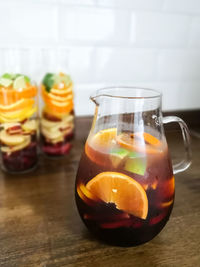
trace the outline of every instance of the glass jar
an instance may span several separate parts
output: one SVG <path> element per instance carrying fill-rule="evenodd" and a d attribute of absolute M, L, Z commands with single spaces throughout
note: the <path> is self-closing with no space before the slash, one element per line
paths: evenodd
<path fill-rule="evenodd" d="M 1 158 L 3 170 L 13 173 L 25 172 L 33 169 L 37 165 L 38 157 L 37 151 L 38 121 L 37 88 L 35 84 L 31 82 L 29 77 L 21 74 L 14 74 L 6 73 L 0 77 L 0 121 L 1 129 L 0 133 L 1 149 Z"/>
<path fill-rule="evenodd" d="M 56 157 L 60 156 L 67 155 L 71 149 L 72 146 L 71 141 L 74 135 L 74 115 L 73 92 L 73 83 L 69 75 L 59 72 L 61 73 L 56 74 L 52 73 L 47 73 L 44 77 L 41 86 L 41 93 L 43 101 L 43 107 L 41 117 L 41 147 L 43 152 L 47 155 L 51 157 Z"/>

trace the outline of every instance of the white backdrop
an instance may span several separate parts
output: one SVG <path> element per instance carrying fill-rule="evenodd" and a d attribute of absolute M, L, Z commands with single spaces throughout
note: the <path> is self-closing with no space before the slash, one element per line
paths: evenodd
<path fill-rule="evenodd" d="M 200 0 L 194 0 L 5 0 L 0 0 L 0 8 L 1 12 L 0 21 L 0 72 L 11 71 L 20 71 L 28 74 L 39 83 L 45 72 L 62 70 L 70 72 L 75 84 L 75 108 L 78 115 L 93 114 L 94 106 L 89 100 L 89 96 L 95 90 L 108 85 L 131 85 L 148 87 L 157 89 L 164 93 L 163 106 L 164 110 L 191 109 L 200 108 Z"/>

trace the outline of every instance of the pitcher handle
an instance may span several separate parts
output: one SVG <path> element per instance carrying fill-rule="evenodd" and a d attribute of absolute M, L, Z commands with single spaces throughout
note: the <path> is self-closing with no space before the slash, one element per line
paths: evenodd
<path fill-rule="evenodd" d="M 166 116 L 168 117 L 163 117 L 163 123 L 166 124 L 172 122 L 177 122 L 179 125 L 181 129 L 184 143 L 185 151 L 185 159 L 178 163 L 173 165 L 173 170 L 174 174 L 184 171 L 191 165 L 191 159 L 192 155 L 191 150 L 191 145 L 189 130 L 187 124 L 180 118 L 176 116 Z"/>

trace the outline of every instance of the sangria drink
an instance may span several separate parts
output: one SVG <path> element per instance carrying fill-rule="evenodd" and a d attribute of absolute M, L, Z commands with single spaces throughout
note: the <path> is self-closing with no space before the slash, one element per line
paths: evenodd
<path fill-rule="evenodd" d="M 21 74 L 14 74 L 6 73 L 0 77 L 0 121 L 1 125 L 0 136 L 2 160 L 2 168 L 7 171 L 15 173 L 28 171 L 36 166 L 38 158 L 37 155 L 37 132 L 38 128 L 37 115 L 37 90 L 36 86 L 32 84 L 29 77 Z"/>
<path fill-rule="evenodd" d="M 117 132 L 117 128 L 103 129 L 87 140 L 84 153 L 81 160 L 77 176 L 76 193 L 76 199 L 80 214 L 86 225 L 96 234 L 107 241 L 119 243 L 120 245 L 137 244 L 143 243 L 151 239 L 160 232 L 168 220 L 173 206 L 174 198 L 174 178 L 168 152 L 167 145 L 165 140 L 161 141 L 149 133 L 143 132 L 137 132 L 133 134 L 128 132 Z"/>
<path fill-rule="evenodd" d="M 182 171 L 188 168 L 191 162 L 190 139 L 187 126 L 179 117 L 162 117 L 161 106 L 161 96 L 159 92 L 150 89 L 129 87 L 116 87 L 100 89 L 91 99 L 96 105 L 95 113 L 91 129 L 85 145 L 78 169 L 75 187 L 76 202 L 81 218 L 90 231 L 101 239 L 110 243 L 123 246 L 136 245 L 144 243 L 155 237 L 162 229 L 168 220 L 173 207 L 175 192 L 175 187 L 174 174 Z M 186 153 L 186 158 L 176 165 L 172 166 L 164 131 L 163 123 L 169 122 L 178 122 L 182 130 Z"/>
<path fill-rule="evenodd" d="M 64 155 L 68 154 L 72 146 L 71 141 L 74 135 L 74 130 L 73 91 L 73 84 L 71 80 L 70 76 L 63 73 L 55 74 L 49 73 L 45 75 L 42 84 L 42 97 L 44 101 L 44 107 L 42 112 L 41 127 L 41 136 L 42 150 L 46 155 L 55 157 Z"/>

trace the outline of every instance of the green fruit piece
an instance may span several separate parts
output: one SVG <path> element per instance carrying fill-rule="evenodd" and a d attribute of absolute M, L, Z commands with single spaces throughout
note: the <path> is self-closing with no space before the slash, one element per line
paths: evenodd
<path fill-rule="evenodd" d="M 145 174 L 146 168 L 146 158 L 142 155 L 136 152 L 131 152 L 126 160 L 124 168 L 125 170 L 133 173 L 138 174 L 143 176 Z"/>
<path fill-rule="evenodd" d="M 14 75 L 9 73 L 5 73 L 0 77 L 5 78 L 11 80 L 13 80 Z"/>
<path fill-rule="evenodd" d="M 45 89 L 47 92 L 51 92 L 50 91 L 53 86 L 55 82 L 55 75 L 51 73 L 47 73 L 44 77 L 42 81 L 42 83 L 45 87 Z"/>
<path fill-rule="evenodd" d="M 20 76 L 16 78 L 13 84 L 14 89 L 26 88 L 26 82 L 24 76 Z"/>
<path fill-rule="evenodd" d="M 55 83 L 58 84 L 62 82 L 67 86 L 69 86 L 71 82 L 71 77 L 69 75 L 63 74 L 65 75 L 60 76 L 62 75 L 55 75 Z"/>
<path fill-rule="evenodd" d="M 0 78 L 0 85 L 5 87 L 9 87 L 12 83 L 12 80 L 11 80 L 7 78 Z"/>
<path fill-rule="evenodd" d="M 21 77 L 19 76 L 24 76 L 24 75 L 17 73 L 19 74 L 13 74 L 13 78 L 11 79 L 16 80 L 16 78 Z"/>
<path fill-rule="evenodd" d="M 27 76 L 25 75 L 23 76 L 25 81 L 27 82 L 25 83 L 30 83 L 30 78 Z"/>
<path fill-rule="evenodd" d="M 15 80 L 19 77 L 23 77 L 26 83 L 30 83 L 30 78 L 28 76 L 20 74 L 16 74 L 14 75 L 13 76 L 13 80 Z"/>
<path fill-rule="evenodd" d="M 123 162 L 130 152 L 130 151 L 127 150 L 123 148 L 117 148 L 113 149 L 110 153 L 110 159 L 112 163 L 112 165 L 116 168 Z"/>

